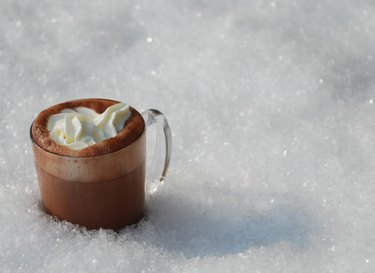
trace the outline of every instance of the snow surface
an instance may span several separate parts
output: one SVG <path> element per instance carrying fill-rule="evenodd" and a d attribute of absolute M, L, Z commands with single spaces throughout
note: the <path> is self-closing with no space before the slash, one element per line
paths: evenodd
<path fill-rule="evenodd" d="M 1 0 L 0 5 L 0 93 L 1 97 L 0 156 L 0 272 L 307 272 L 375 272 L 375 38 L 375 2 L 371 0 L 272 0 L 231 0 L 87 1 Z M 173 157 L 168 179 L 155 193 L 147 195 L 147 217 L 137 226 L 126 228 L 117 234 L 106 230 L 89 232 L 66 223 L 57 222 L 43 213 L 39 203 L 40 198 L 28 135 L 30 123 L 39 111 L 55 103 L 82 97 L 104 97 L 125 101 L 139 109 L 158 108 L 169 118 L 173 133 Z"/>

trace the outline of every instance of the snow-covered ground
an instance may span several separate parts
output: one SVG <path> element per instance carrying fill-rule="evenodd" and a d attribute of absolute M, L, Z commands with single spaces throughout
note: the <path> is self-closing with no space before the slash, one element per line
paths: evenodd
<path fill-rule="evenodd" d="M 1 0 L 0 5 L 0 93 L 1 97 L 0 156 L 0 272 L 302 272 L 375 272 L 375 2 L 371 0 L 272 0 L 231 0 L 89 1 Z M 32 159 L 28 130 L 33 119 L 39 111 L 52 104 L 81 97 L 103 97 L 126 101 L 138 109 L 158 108 L 168 116 L 173 133 L 173 158 L 168 179 L 147 201 L 147 216 L 138 226 L 127 228 L 117 234 L 104 230 L 89 232 L 66 223 L 57 222 L 44 214 L 39 207 L 40 196 Z"/>

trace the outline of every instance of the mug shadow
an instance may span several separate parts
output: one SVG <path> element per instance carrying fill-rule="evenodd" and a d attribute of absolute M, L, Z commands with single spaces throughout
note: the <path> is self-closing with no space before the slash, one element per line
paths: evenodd
<path fill-rule="evenodd" d="M 245 205 L 237 207 L 226 204 L 224 200 L 214 206 L 198 207 L 194 202 L 175 196 L 160 196 L 150 200 L 145 218 L 132 232 L 135 240 L 144 242 L 158 248 L 189 258 L 208 256 L 220 256 L 238 254 L 250 249 L 270 246 L 281 243 L 288 243 L 293 249 L 302 250 L 308 248 L 311 236 L 318 228 L 317 220 L 293 200 L 289 202 L 273 206 L 267 209 L 252 208 Z M 123 232 L 129 232 L 125 228 L 119 235 Z"/>

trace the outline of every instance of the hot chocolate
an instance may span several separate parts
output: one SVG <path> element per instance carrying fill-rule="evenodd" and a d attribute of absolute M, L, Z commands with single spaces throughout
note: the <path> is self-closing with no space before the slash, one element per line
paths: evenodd
<path fill-rule="evenodd" d="M 32 138 L 35 163 L 43 204 L 46 212 L 61 219 L 84 226 L 90 229 L 103 228 L 119 229 L 123 226 L 136 223 L 143 216 L 144 202 L 145 160 L 145 124 L 141 115 L 133 108 L 129 108 L 131 114 L 125 121 L 123 129 L 115 136 L 79 150 L 73 150 L 57 143 L 51 138 L 47 127 L 49 118 L 65 109 L 75 109 L 79 107 L 87 107 L 98 113 L 102 113 L 109 107 L 119 102 L 102 99 L 83 99 L 63 103 L 55 105 L 41 112 L 33 122 L 30 133 Z"/>
<path fill-rule="evenodd" d="M 52 153 L 69 156 L 82 157 L 96 156 L 111 153 L 129 145 L 137 139 L 144 131 L 144 122 L 142 117 L 134 108 L 130 107 L 131 116 L 125 121 L 123 128 L 116 136 L 95 144 L 83 149 L 77 150 L 73 150 L 57 143 L 51 138 L 48 128 L 48 122 L 51 116 L 57 114 L 66 109 L 75 109 L 81 107 L 85 107 L 93 110 L 100 115 L 102 113 L 108 108 L 120 102 L 117 101 L 104 99 L 81 99 L 79 100 L 69 101 L 55 105 L 44 110 L 39 114 L 33 123 L 31 130 L 32 138 L 37 145 L 43 149 Z"/>

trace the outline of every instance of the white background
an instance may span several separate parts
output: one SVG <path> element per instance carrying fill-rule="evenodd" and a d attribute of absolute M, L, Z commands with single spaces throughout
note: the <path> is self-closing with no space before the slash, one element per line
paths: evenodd
<path fill-rule="evenodd" d="M 375 272 L 375 119 L 375 2 L 371 0 L 273 1 L 262 0 L 148 1 L 65 1 L 1 0 L 0 5 L 0 93 L 1 97 L 0 158 L 0 272 L 304 272 Z M 129 103 L 138 109 L 156 108 L 167 114 L 173 133 L 173 157 L 167 182 L 147 199 L 147 216 L 138 226 L 125 229 L 117 234 L 105 230 L 89 232 L 66 223 L 57 222 L 43 213 L 38 205 L 40 198 L 28 135 L 31 122 L 42 109 L 59 102 L 84 97 L 106 97 Z"/>

